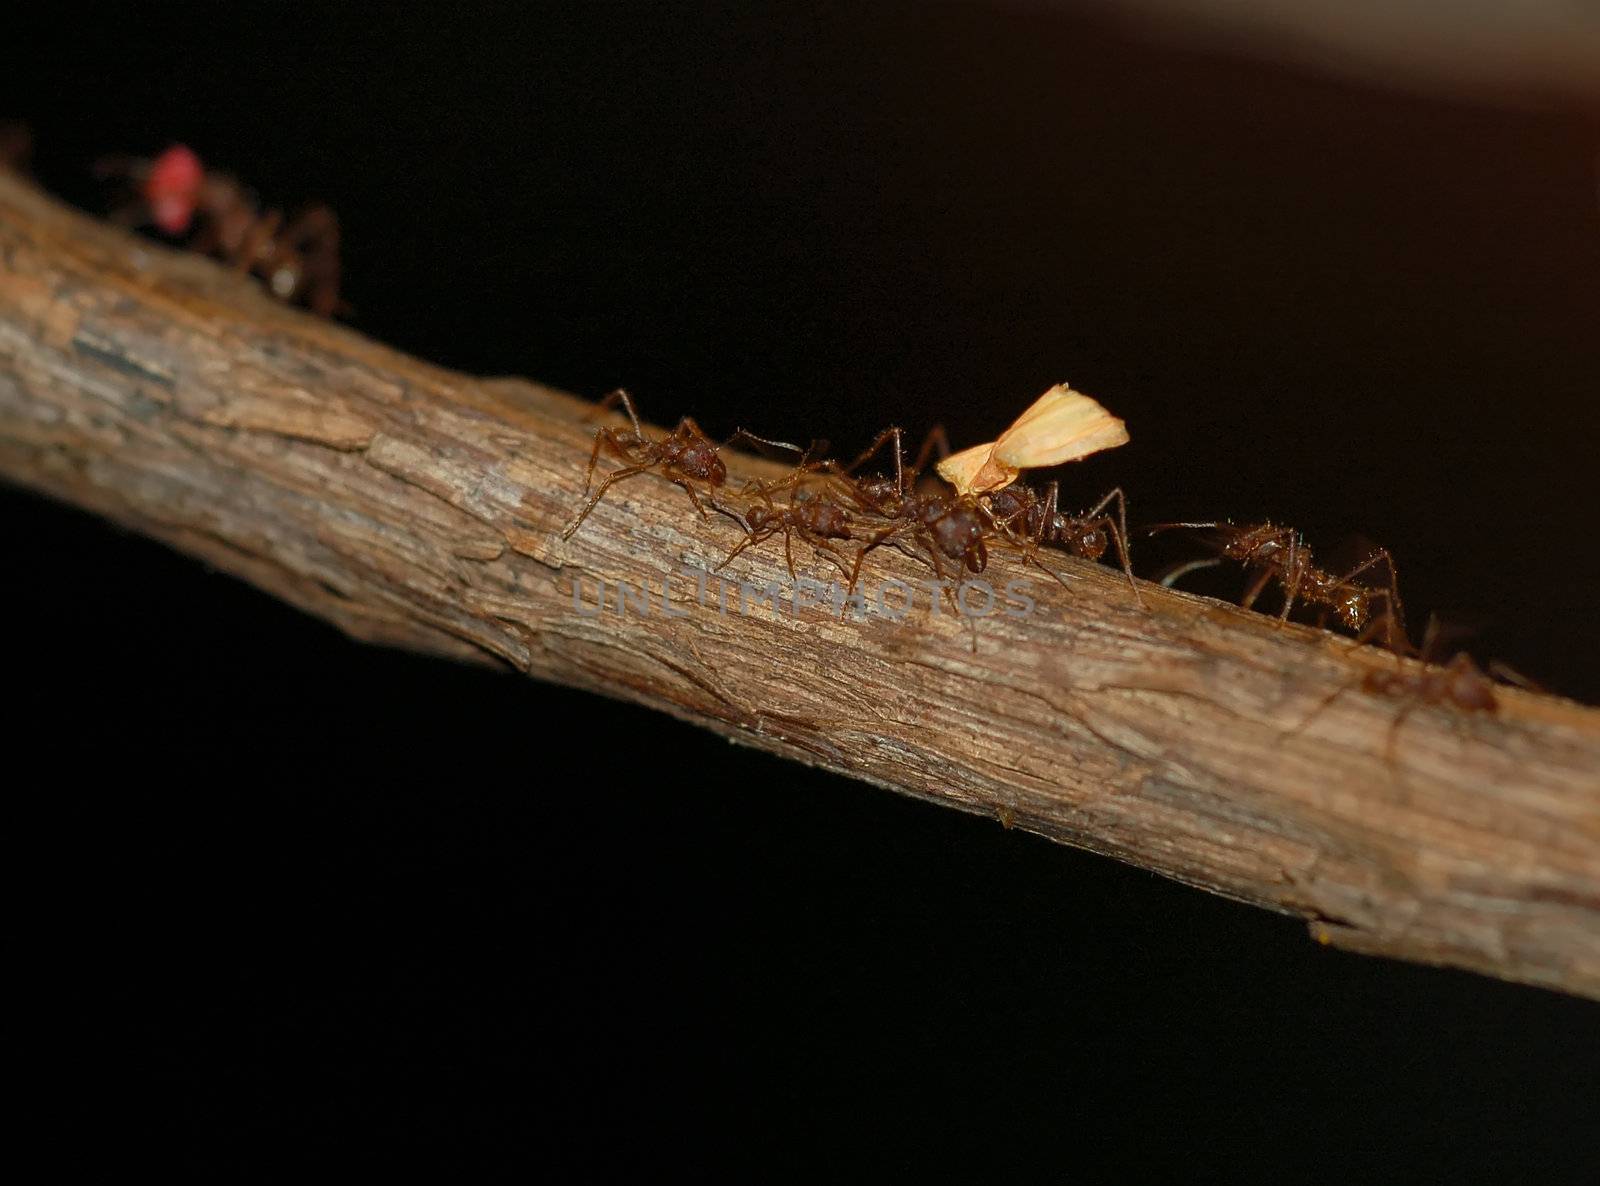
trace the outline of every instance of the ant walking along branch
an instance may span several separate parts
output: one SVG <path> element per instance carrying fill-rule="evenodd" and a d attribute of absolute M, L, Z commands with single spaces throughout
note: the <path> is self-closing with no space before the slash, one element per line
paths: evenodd
<path fill-rule="evenodd" d="M 1270 523 L 1239 525 L 1218 521 L 1157 523 L 1141 530 L 1146 536 L 1176 530 L 1199 533 L 1217 555 L 1183 563 L 1167 573 L 1160 583 L 1170 586 L 1188 572 L 1233 560 L 1243 566 L 1251 579 L 1240 600 L 1241 607 L 1250 610 L 1268 587 L 1275 584 L 1284 600 L 1277 617 L 1286 622 L 1298 603 L 1318 609 L 1318 625 L 1323 625 L 1329 617 L 1363 644 L 1381 636 L 1383 645 L 1399 654 L 1411 653 L 1394 562 L 1388 550 L 1378 547 L 1350 571 L 1337 575 L 1316 564 L 1311 549 L 1296 530 Z"/>
<path fill-rule="evenodd" d="M 703 486 L 708 492 L 723 487 L 727 479 L 726 466 L 719 453 L 741 439 L 769 449 L 790 451 L 803 459 L 810 453 L 788 443 L 759 437 L 741 428 L 720 445 L 712 441 L 692 418 L 685 415 L 669 435 L 653 439 L 646 435 L 629 393 L 620 388 L 606 396 L 595 409 L 597 414 L 621 404 L 630 420 L 630 429 L 603 427 L 596 432 L 584 484 L 585 503 L 576 518 L 562 531 L 562 539 L 570 539 L 614 484 L 654 470 L 683 489 L 703 520 L 708 517 L 695 485 Z M 610 472 L 589 495 L 601 452 L 623 463 L 622 468 Z"/>

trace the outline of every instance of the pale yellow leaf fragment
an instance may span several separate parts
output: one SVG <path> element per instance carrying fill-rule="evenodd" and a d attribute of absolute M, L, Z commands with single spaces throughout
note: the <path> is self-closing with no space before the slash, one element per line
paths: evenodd
<path fill-rule="evenodd" d="M 1015 481 L 1022 469 L 1051 467 L 1129 442 L 1125 423 L 1088 396 L 1061 383 L 1045 392 L 995 441 L 968 448 L 939 462 L 936 471 L 962 495 L 980 494 L 999 489 Z"/>
<path fill-rule="evenodd" d="M 948 456 L 937 464 L 937 472 L 961 494 L 982 493 L 1008 486 L 1018 475 L 1018 470 L 996 464 L 992 457 L 995 442 L 987 442 Z"/>
<path fill-rule="evenodd" d="M 996 463 L 1016 469 L 1044 468 L 1083 458 L 1100 451 L 1126 444 L 1129 438 L 1124 421 L 1111 414 L 1096 400 L 1063 384 L 1049 389 L 994 442 L 993 455 Z"/>

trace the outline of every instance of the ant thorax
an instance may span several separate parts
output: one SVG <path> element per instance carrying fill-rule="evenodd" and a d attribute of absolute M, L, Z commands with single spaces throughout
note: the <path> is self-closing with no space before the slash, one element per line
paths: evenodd
<path fill-rule="evenodd" d="M 666 465 L 676 468 L 685 475 L 705 481 L 713 487 L 720 487 L 726 483 L 726 467 L 715 444 L 685 427 L 680 427 L 674 434 L 661 442 L 659 460 Z"/>

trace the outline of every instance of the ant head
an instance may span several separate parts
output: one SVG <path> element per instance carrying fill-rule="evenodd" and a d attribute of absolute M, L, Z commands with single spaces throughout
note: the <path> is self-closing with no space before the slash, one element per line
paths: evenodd
<path fill-rule="evenodd" d="M 1334 598 L 1333 607 L 1335 614 L 1342 626 L 1349 630 L 1359 632 L 1366 624 L 1370 615 L 1370 597 L 1366 590 L 1358 588 L 1347 588 Z"/>
<path fill-rule="evenodd" d="M 166 234 L 177 235 L 187 230 L 192 220 L 204 178 L 204 170 L 196 154 L 184 145 L 174 144 L 154 159 L 144 186 L 144 197 L 155 225 Z"/>
<path fill-rule="evenodd" d="M 1011 519 L 1030 507 L 1031 501 L 1027 497 L 1028 489 L 1020 483 L 1015 483 L 989 495 L 989 505 L 992 512 L 998 519 Z"/>
<path fill-rule="evenodd" d="M 776 518 L 776 512 L 766 505 L 758 503 L 750 507 L 745 516 L 748 523 L 751 528 L 759 531 Z"/>

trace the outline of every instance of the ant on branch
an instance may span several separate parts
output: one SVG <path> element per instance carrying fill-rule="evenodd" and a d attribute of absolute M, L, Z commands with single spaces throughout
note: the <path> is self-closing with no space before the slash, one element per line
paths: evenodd
<path fill-rule="evenodd" d="M 1435 664 L 1431 658 L 1438 650 L 1442 632 L 1439 619 L 1431 615 L 1418 654 L 1425 666 L 1415 670 L 1375 668 L 1366 671 L 1358 685 L 1366 694 L 1405 700 L 1391 724 L 1385 750 L 1388 763 L 1395 765 L 1398 733 L 1405 720 L 1421 706 L 1447 707 L 1470 716 L 1498 714 L 1500 704 L 1495 692 L 1496 683 L 1537 686 L 1503 664 L 1491 661 L 1487 672 L 1466 651 L 1457 652 L 1447 663 Z M 1330 695 L 1290 732 L 1297 734 L 1350 688 L 1344 687 Z"/>
<path fill-rule="evenodd" d="M 583 490 L 587 500 L 575 520 L 562 531 L 562 539 L 570 539 L 613 484 L 655 469 L 686 492 L 701 518 L 709 518 L 693 485 L 698 482 L 713 490 L 725 486 L 728 472 L 719 452 L 740 439 L 763 447 L 788 450 L 805 459 L 811 452 L 785 442 L 763 439 L 741 428 L 720 445 L 712 441 L 691 417 L 684 416 L 670 434 L 655 440 L 646 436 L 629 393 L 620 388 L 604 397 L 595 409 L 595 415 L 621 403 L 631 422 L 631 430 L 603 427 L 596 432 Z M 595 469 L 602 451 L 625 464 L 608 474 L 589 497 Z"/>
<path fill-rule="evenodd" d="M 1136 600 L 1144 604 L 1132 572 L 1124 493 L 1117 487 L 1080 517 L 1059 511 L 1059 482 L 1049 483 L 1043 496 L 1018 480 L 993 493 L 960 492 L 955 498 L 907 492 L 908 480 L 900 460 L 900 429 L 886 429 L 846 473 L 858 467 L 887 441 L 893 440 L 897 465 L 896 476 L 861 480 L 855 484 L 876 515 L 910 524 L 910 530 L 926 532 L 937 575 L 941 575 L 938 553 L 963 564 L 970 572 L 983 572 L 987 563 L 987 541 L 997 537 L 1023 545 L 1023 562 L 1036 565 L 1065 586 L 1065 580 L 1038 560 L 1037 551 L 1041 545 L 1055 546 L 1087 560 L 1100 560 L 1113 541 Z M 934 448 L 949 449 L 942 430 L 936 427 L 924 442 L 910 473 L 912 483 Z M 1106 512 L 1114 503 L 1118 509 L 1116 519 Z M 876 537 L 867 546 L 867 550 L 885 541 Z M 899 528 L 891 528 L 879 534 L 886 538 Z"/>
<path fill-rule="evenodd" d="M 792 548 L 793 537 L 797 536 L 829 556 L 844 574 L 851 568 L 832 540 L 853 540 L 851 514 L 843 506 L 811 491 L 798 491 L 787 505 L 779 506 L 772 500 L 770 492 L 777 487 L 756 483 L 746 489 L 755 491 L 760 501 L 751 504 L 743 514 L 711 501 L 712 508 L 736 521 L 747 535 L 716 568 L 718 572 L 746 549 L 759 544 L 781 532 L 784 536 L 785 559 L 791 579 L 797 579 Z"/>
<path fill-rule="evenodd" d="M 1279 621 L 1287 621 L 1296 603 L 1319 608 L 1319 626 L 1332 614 L 1340 626 L 1356 635 L 1359 645 L 1382 633 L 1385 646 L 1401 654 L 1409 651 L 1395 566 L 1388 550 L 1378 547 L 1350 571 L 1338 576 L 1315 564 L 1311 549 L 1294 529 L 1271 524 L 1241 525 L 1216 521 L 1159 523 L 1142 529 L 1146 536 L 1175 529 L 1209 533 L 1220 553 L 1218 557 L 1188 562 L 1167 573 L 1160 583 L 1169 587 L 1184 574 L 1228 560 L 1238 561 L 1254 577 L 1238 603 L 1249 610 L 1269 585 L 1276 583 L 1283 597 Z M 1356 578 L 1381 566 L 1387 578 L 1384 585 L 1356 583 Z"/>
<path fill-rule="evenodd" d="M 942 429 L 935 428 L 926 438 L 910 470 L 904 465 L 903 434 L 899 427 L 886 428 L 851 465 L 841 470 L 828 466 L 842 482 L 845 491 L 865 513 L 891 522 L 871 536 L 857 553 L 849 587 L 854 590 L 864 558 L 870 552 L 908 532 L 926 547 L 937 578 L 946 579 L 941 555 L 973 574 L 984 572 L 988 560 L 985 538 L 994 529 L 974 495 L 951 496 L 917 493 L 914 484 L 931 450 L 944 440 Z M 891 441 L 895 475 L 877 475 L 859 480 L 852 475 Z"/>
<path fill-rule="evenodd" d="M 1002 528 L 1025 539 L 1024 562 L 1034 560 L 1034 552 L 1043 544 L 1053 545 L 1084 559 L 1099 561 L 1114 542 L 1121 564 L 1137 602 L 1144 605 L 1132 569 L 1127 527 L 1125 497 L 1120 487 L 1115 488 L 1081 516 L 1071 516 L 1059 511 L 1059 483 L 1052 480 L 1042 498 L 1034 489 L 1019 481 L 980 498 L 989 513 Z M 1106 512 L 1114 503 L 1117 509 L 1116 519 Z"/>
<path fill-rule="evenodd" d="M 231 263 L 239 272 L 257 275 L 274 296 L 287 303 L 303 302 L 317 315 L 326 317 L 349 311 L 338 295 L 340 273 L 338 220 L 326 206 L 311 205 L 287 222 L 279 209 L 261 211 L 253 194 L 231 175 L 205 168 L 195 153 L 184 145 L 173 145 L 153 159 L 110 155 L 93 166 L 100 179 L 117 179 L 133 188 L 132 197 L 110 213 L 111 220 L 129 226 L 152 225 L 168 237 L 188 237 L 188 249 Z"/>

